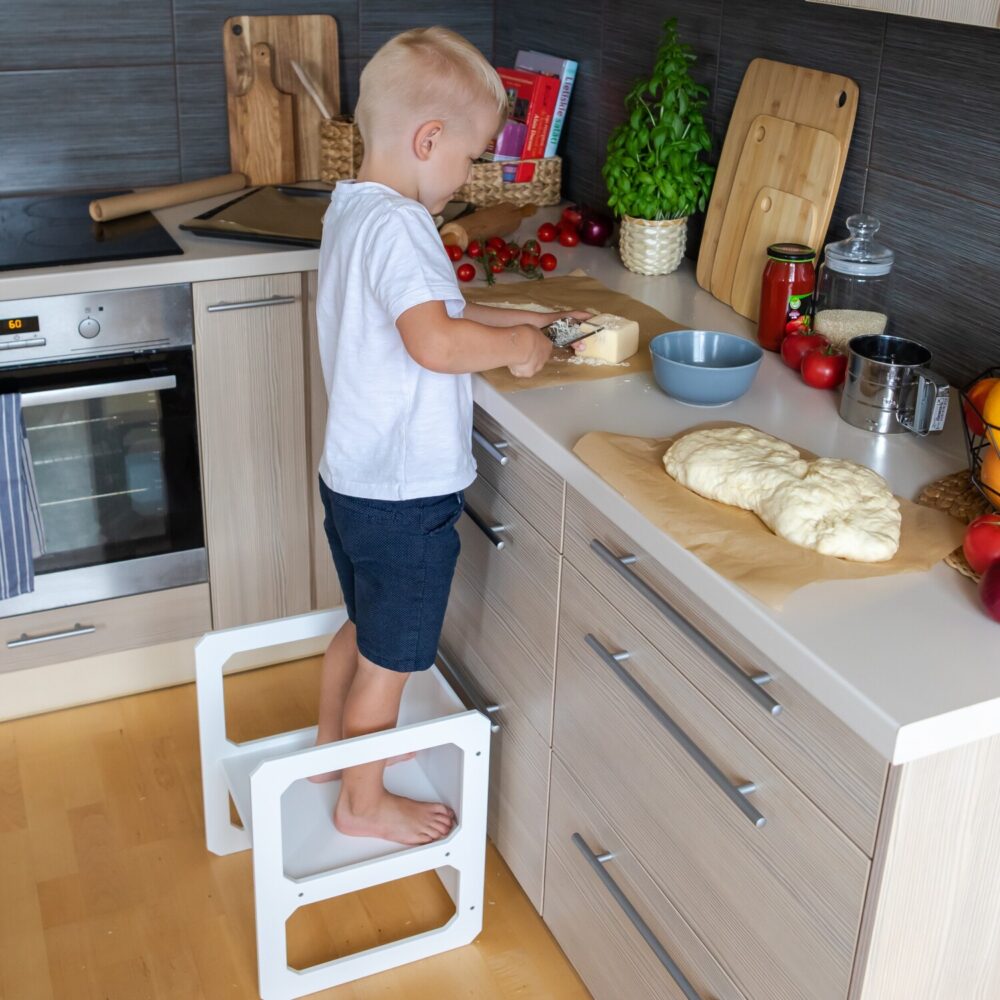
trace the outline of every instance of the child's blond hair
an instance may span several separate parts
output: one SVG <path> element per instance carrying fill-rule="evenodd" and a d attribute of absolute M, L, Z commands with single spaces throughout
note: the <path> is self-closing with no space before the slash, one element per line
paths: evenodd
<path fill-rule="evenodd" d="M 404 127 L 420 116 L 423 120 L 440 119 L 446 122 L 475 105 L 484 105 L 497 113 L 497 132 L 506 120 L 508 109 L 507 95 L 496 71 L 477 48 L 456 32 L 440 26 L 405 31 L 384 44 L 366 65 L 361 75 L 355 117 L 365 145 L 372 145 L 379 135 Z"/>

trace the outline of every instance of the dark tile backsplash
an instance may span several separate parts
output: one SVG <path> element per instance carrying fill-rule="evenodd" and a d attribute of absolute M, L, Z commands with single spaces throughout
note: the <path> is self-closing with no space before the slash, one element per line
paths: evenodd
<path fill-rule="evenodd" d="M 512 62 L 518 49 L 533 47 L 578 59 L 580 71 L 563 142 L 566 195 L 598 204 L 607 196 L 600 171 L 608 135 L 622 117 L 624 96 L 634 80 L 650 70 L 663 20 L 673 15 L 698 57 L 693 74 L 712 91 L 707 113 L 718 154 L 742 77 L 751 58 L 761 56 L 848 74 L 859 83 L 861 103 L 831 231 L 839 238 L 846 215 L 864 208 L 882 219 L 882 238 L 897 251 L 895 297 L 897 329 L 930 345 L 938 370 L 958 382 L 1000 358 L 1000 57 L 1000 32 L 795 0 L 471 0 L 243 0 L 235 7 L 218 0 L 92 0 L 83 18 L 71 0 L 6 0 L 0 61 L 0 129 L 7 138 L 0 156 L 0 193 L 111 189 L 187 180 L 228 171 L 228 142 L 221 54 L 221 23 L 234 13 L 330 13 L 338 20 L 343 110 L 353 108 L 361 66 L 384 40 L 407 27 L 441 22 L 465 34 L 499 65 Z"/>

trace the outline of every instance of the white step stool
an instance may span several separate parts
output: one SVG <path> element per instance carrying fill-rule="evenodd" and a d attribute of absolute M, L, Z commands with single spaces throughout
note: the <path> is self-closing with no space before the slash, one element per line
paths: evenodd
<path fill-rule="evenodd" d="M 252 848 L 260 996 L 265 1000 L 289 1000 L 468 944 L 482 928 L 489 756 L 491 723 L 480 711 L 467 710 L 436 668 L 414 674 L 405 686 L 397 728 L 317 747 L 313 727 L 238 744 L 227 739 L 222 668 L 233 655 L 333 635 L 347 619 L 342 608 L 208 633 L 195 647 L 196 678 L 207 849 L 221 855 Z M 442 927 L 298 971 L 288 966 L 285 923 L 297 908 L 346 893 L 434 869 L 455 904 L 456 914 Z M 312 783 L 307 776 L 412 752 L 418 756 L 385 769 L 388 790 L 417 799 L 446 802 L 455 812 L 458 822 L 448 838 L 415 848 L 371 838 L 347 837 L 337 831 L 331 818 L 340 782 Z M 244 826 L 230 821 L 230 795 Z"/>

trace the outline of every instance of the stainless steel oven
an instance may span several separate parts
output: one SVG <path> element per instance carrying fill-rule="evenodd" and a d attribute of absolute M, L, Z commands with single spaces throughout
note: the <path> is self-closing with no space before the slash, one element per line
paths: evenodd
<path fill-rule="evenodd" d="M 20 393 L 45 535 L 45 553 L 35 561 L 36 587 L 31 593 L 0 602 L 0 618 L 199 582 L 207 580 L 201 501 L 192 344 L 192 310 L 189 284 L 0 302 L 0 393 Z"/>

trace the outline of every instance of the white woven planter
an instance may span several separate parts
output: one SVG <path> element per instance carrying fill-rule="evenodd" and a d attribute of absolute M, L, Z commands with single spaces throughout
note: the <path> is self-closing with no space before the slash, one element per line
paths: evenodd
<path fill-rule="evenodd" d="M 645 220 L 624 215 L 622 219 L 619 246 L 621 258 L 626 267 L 634 272 L 645 275 L 664 275 L 675 271 L 682 260 L 686 244 L 687 218 L 666 220 Z"/>

